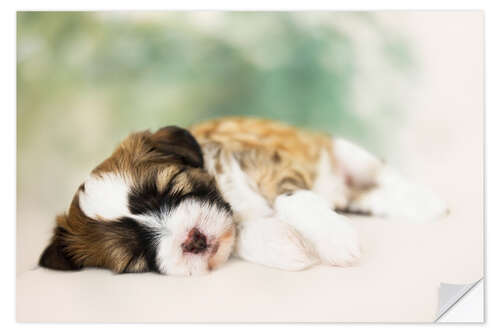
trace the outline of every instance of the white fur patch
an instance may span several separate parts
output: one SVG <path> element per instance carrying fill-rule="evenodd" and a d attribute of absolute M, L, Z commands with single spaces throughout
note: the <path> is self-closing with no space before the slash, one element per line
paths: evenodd
<path fill-rule="evenodd" d="M 270 267 L 293 271 L 302 270 L 314 264 L 318 261 L 308 243 L 294 228 L 275 217 L 266 217 L 264 218 L 244 221 L 240 225 L 235 253 L 239 257 L 248 261 L 265 265 Z"/>
<path fill-rule="evenodd" d="M 347 189 L 342 175 L 335 171 L 333 167 L 328 154 L 324 149 L 321 153 L 320 158 L 317 164 L 316 171 L 317 176 L 313 185 L 312 191 L 323 197 L 330 204 L 332 208 L 345 208 L 347 205 Z"/>
<path fill-rule="evenodd" d="M 92 174 L 84 183 L 84 190 L 80 191 L 79 196 L 79 201 L 80 207 L 84 214 L 90 218 L 95 219 L 113 220 L 125 216 L 129 216 L 130 212 L 128 206 L 128 195 L 130 187 L 126 179 L 120 175 L 113 173 L 105 173 L 98 175 Z"/>
<path fill-rule="evenodd" d="M 173 211 L 163 216 L 148 217 L 151 219 L 155 219 L 158 232 L 162 235 L 159 240 L 157 255 L 157 262 L 160 272 L 171 275 L 191 275 L 202 274 L 208 272 L 208 262 L 210 254 L 210 246 L 215 245 L 219 238 L 231 229 L 233 225 L 231 216 L 224 210 L 214 205 L 199 202 L 195 200 L 185 200 Z M 199 254 L 183 253 L 181 245 L 186 239 L 189 233 L 193 228 L 197 228 L 200 232 L 206 236 L 209 247 L 208 251 Z M 148 226 L 155 225 L 149 221 Z"/>
<path fill-rule="evenodd" d="M 382 166 L 382 162 L 373 155 L 360 147 L 348 141 L 341 138 L 333 138 L 333 147 L 334 155 L 338 162 L 342 170 L 350 179 L 353 185 L 361 186 L 365 186 L 373 184 L 377 172 Z"/>
<path fill-rule="evenodd" d="M 303 190 L 299 190 L 290 195 L 280 195 L 275 202 L 275 207 L 278 216 L 296 229 L 308 240 L 312 243 L 322 261 L 333 265 L 344 266 L 354 263 L 360 256 L 360 249 L 358 237 L 356 231 L 347 218 L 334 212 L 330 207 L 329 203 L 321 197 L 311 191 Z"/>
<path fill-rule="evenodd" d="M 267 201 L 262 195 L 258 193 L 258 187 L 245 173 L 240 167 L 237 161 L 232 157 L 228 160 L 228 164 L 224 166 L 225 173 L 217 176 L 217 181 L 225 200 L 229 202 L 236 215 L 242 220 L 259 218 L 265 216 L 269 216 L 273 212 Z"/>

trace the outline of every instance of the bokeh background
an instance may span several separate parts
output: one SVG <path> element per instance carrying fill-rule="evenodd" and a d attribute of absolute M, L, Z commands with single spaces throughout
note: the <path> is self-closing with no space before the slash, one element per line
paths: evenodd
<path fill-rule="evenodd" d="M 276 119 L 300 126 L 329 132 L 348 137 L 382 154 L 391 140 L 383 133 L 397 131 L 405 117 L 405 108 L 401 100 L 417 66 L 411 51 L 411 41 L 403 34 L 389 27 L 374 13 L 339 13 L 317 12 L 278 13 L 198 12 L 19 12 L 17 19 L 17 124 L 18 216 L 36 223 L 39 218 L 52 220 L 55 213 L 66 209 L 74 190 L 92 168 L 109 155 L 115 146 L 132 131 L 157 128 L 171 124 L 186 126 L 207 119 L 230 115 L 248 115 Z"/>
<path fill-rule="evenodd" d="M 483 276 L 483 47 L 483 14 L 478 11 L 389 11 L 385 12 L 62 12 L 53 13 L 19 12 L 17 18 L 17 171 L 16 299 L 17 317 L 20 321 L 197 321 L 369 321 L 433 321 L 437 304 L 437 290 L 441 282 L 461 284 L 476 281 Z M 37 259 L 50 238 L 55 215 L 66 210 L 75 191 L 88 174 L 129 132 L 172 124 L 187 126 L 199 121 L 226 115 L 251 115 L 277 119 L 300 126 L 342 135 L 377 153 L 411 180 L 429 186 L 449 204 L 451 215 L 434 223 L 416 225 L 374 218 L 350 217 L 360 234 L 364 252 L 361 264 L 350 269 L 319 266 L 293 274 L 233 259 L 221 269 L 198 279 L 172 279 L 151 274 L 117 276 L 95 268 L 69 275 L 37 268 Z M 206 299 L 211 299 L 211 308 L 206 307 Z"/>
<path fill-rule="evenodd" d="M 416 64 L 412 57 L 410 41 L 396 30 L 387 28 L 374 13 L 331 13 L 305 12 L 299 13 L 175 12 L 19 12 L 17 19 L 17 73 L 18 211 L 49 212 L 65 209 L 73 191 L 89 171 L 109 154 L 117 143 L 132 131 L 156 128 L 170 124 L 185 126 L 207 119 L 229 115 L 250 115 L 276 119 L 308 128 L 326 131 L 351 138 L 376 151 L 384 151 L 384 132 L 396 130 L 404 119 L 405 110 L 400 102 L 402 86 L 408 83 Z"/>

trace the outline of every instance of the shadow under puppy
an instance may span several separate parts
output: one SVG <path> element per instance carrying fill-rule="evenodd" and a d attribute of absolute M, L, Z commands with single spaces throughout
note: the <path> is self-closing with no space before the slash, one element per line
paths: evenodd
<path fill-rule="evenodd" d="M 353 264 L 360 257 L 360 247 L 356 232 L 346 217 L 333 210 L 402 218 L 411 221 L 434 219 L 446 214 L 446 205 L 429 190 L 408 182 L 372 155 L 349 142 L 322 134 L 309 132 L 269 120 L 249 118 L 223 118 L 194 126 L 189 131 L 173 126 L 163 128 L 154 133 L 147 131 L 135 133 L 124 140 L 111 156 L 94 169 L 87 180 L 79 187 L 66 214 L 59 216 L 52 240 L 40 258 L 40 266 L 62 270 L 74 270 L 89 266 L 108 268 L 116 272 L 139 272 L 152 271 L 175 275 L 188 275 L 205 273 L 223 264 L 232 253 L 246 260 L 281 269 L 300 270 L 319 262 L 342 266 Z"/>

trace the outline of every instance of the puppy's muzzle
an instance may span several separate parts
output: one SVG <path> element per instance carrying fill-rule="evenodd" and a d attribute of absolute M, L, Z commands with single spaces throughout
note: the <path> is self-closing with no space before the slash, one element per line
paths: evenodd
<path fill-rule="evenodd" d="M 187 238 L 181 245 L 183 252 L 197 254 L 204 252 L 208 247 L 206 236 L 202 233 L 196 228 L 193 228 L 188 234 Z"/>

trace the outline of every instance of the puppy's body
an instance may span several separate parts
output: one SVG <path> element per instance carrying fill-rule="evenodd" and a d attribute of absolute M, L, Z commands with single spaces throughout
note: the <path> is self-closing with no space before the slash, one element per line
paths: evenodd
<path fill-rule="evenodd" d="M 90 177 L 78 190 L 68 213 L 58 218 L 58 227 L 52 242 L 40 259 L 43 266 L 61 269 L 72 269 L 88 266 L 106 267 L 118 272 L 158 271 L 162 273 L 190 275 L 207 271 L 222 264 L 232 252 L 246 260 L 286 270 L 300 270 L 320 261 L 332 265 L 350 265 L 360 257 L 360 247 L 356 232 L 346 217 L 338 214 L 334 210 L 419 220 L 427 220 L 441 216 L 447 208 L 432 192 L 406 181 L 372 155 L 345 140 L 333 138 L 325 134 L 313 133 L 270 120 L 247 118 L 225 118 L 196 125 L 189 132 L 169 126 L 153 134 L 146 132 L 136 133 L 127 138 L 113 154 L 93 171 Z"/>
<path fill-rule="evenodd" d="M 440 200 L 429 192 L 407 182 L 369 153 L 344 140 L 333 138 L 329 135 L 310 132 L 270 120 L 247 118 L 225 118 L 197 125 L 190 129 L 202 147 L 208 172 L 214 176 L 225 199 L 231 204 L 239 230 L 236 252 L 242 258 L 271 266 L 293 270 L 302 269 L 320 260 L 333 265 L 347 265 L 353 263 L 360 255 L 360 248 L 356 233 L 345 217 L 335 213 L 334 210 L 348 212 L 407 218 L 415 220 L 432 218 L 440 215 L 444 208 Z"/>

